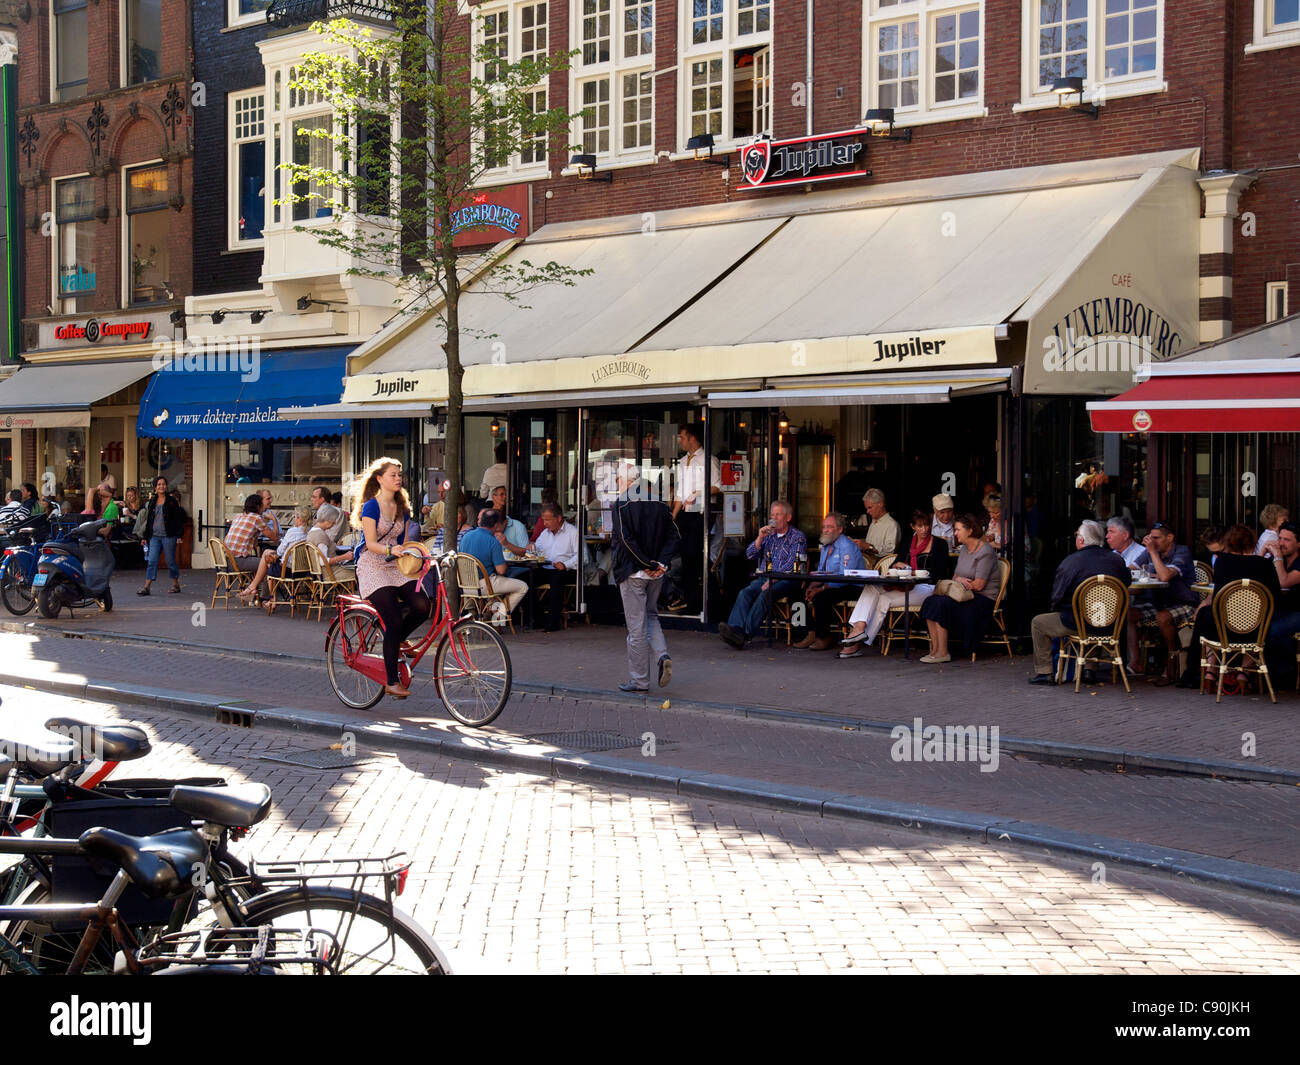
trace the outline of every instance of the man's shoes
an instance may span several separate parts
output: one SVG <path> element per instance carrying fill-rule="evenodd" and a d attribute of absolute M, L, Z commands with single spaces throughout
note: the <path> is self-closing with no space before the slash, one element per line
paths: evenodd
<path fill-rule="evenodd" d="M 672 613 L 681 613 L 689 610 L 689 605 L 684 598 L 678 596 L 666 605 L 666 610 Z"/>
<path fill-rule="evenodd" d="M 1036 674 L 1027 681 L 1032 685 L 1049 685 L 1054 686 L 1056 682 L 1054 675 L 1050 674 Z"/>
<path fill-rule="evenodd" d="M 808 648 L 814 651 L 822 651 L 831 649 L 834 645 L 834 641 L 828 638 L 817 638 Z"/>
<path fill-rule="evenodd" d="M 661 688 L 666 686 L 671 682 L 672 674 L 672 661 L 670 657 L 666 655 L 660 658 L 658 665 L 658 684 Z"/>
<path fill-rule="evenodd" d="M 792 645 L 793 649 L 807 649 L 812 647 L 817 641 L 816 633 L 808 633 L 804 638 Z"/>
<path fill-rule="evenodd" d="M 726 622 L 720 622 L 718 628 L 719 634 L 729 645 L 738 650 L 743 649 L 745 645 L 745 636 L 737 631 Z"/>
<path fill-rule="evenodd" d="M 648 694 L 648 688 L 639 687 L 629 682 L 618 685 L 620 691 L 627 693 L 631 693 Z"/>

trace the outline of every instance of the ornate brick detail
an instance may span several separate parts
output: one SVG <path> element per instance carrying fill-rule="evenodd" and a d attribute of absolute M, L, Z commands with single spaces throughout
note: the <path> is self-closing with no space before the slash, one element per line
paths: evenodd
<path fill-rule="evenodd" d="M 101 152 L 105 132 L 110 123 L 110 119 L 101 101 L 97 101 L 94 105 L 86 123 L 93 154 L 97 159 Z"/>
<path fill-rule="evenodd" d="M 32 164 L 32 159 L 37 147 L 37 143 L 40 139 L 40 132 L 32 116 L 28 114 L 18 133 L 18 141 L 21 150 L 26 157 L 27 166 L 30 168 Z"/>
<path fill-rule="evenodd" d="M 177 126 L 181 124 L 186 107 L 185 99 L 183 94 L 174 82 L 168 88 L 166 95 L 161 105 L 163 120 L 168 129 L 171 140 L 175 143 Z"/>

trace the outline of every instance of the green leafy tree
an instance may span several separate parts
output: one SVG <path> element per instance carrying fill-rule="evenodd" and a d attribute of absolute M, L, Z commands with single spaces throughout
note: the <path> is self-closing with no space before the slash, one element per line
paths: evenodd
<path fill-rule="evenodd" d="M 492 172 L 515 158 L 542 163 L 554 149 L 564 150 L 574 116 L 562 108 L 546 108 L 548 76 L 568 69 L 570 54 L 538 51 L 535 58 L 510 63 L 502 34 L 458 0 L 390 0 L 389 18 L 377 23 L 338 19 L 313 24 L 323 43 L 299 62 L 289 87 L 331 104 L 334 120 L 304 131 L 283 167 L 288 177 L 285 203 L 307 205 L 305 217 L 327 208 L 333 222 L 295 228 L 350 256 L 352 274 L 392 280 L 403 313 L 433 312 L 442 326 L 448 385 L 445 464 L 452 484 L 445 503 L 447 549 L 456 545 L 455 513 L 460 502 L 463 378 L 460 302 L 468 284 L 516 302 L 530 290 L 544 284 L 572 284 L 590 272 L 553 263 L 508 262 L 503 254 L 467 253 L 456 245 L 455 217 L 490 180 Z"/>

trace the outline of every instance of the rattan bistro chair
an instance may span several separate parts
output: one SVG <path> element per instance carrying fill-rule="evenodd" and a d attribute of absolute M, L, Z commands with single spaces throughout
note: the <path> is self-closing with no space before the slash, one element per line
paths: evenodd
<path fill-rule="evenodd" d="M 1085 580 L 1077 586 L 1072 599 L 1072 609 L 1077 632 L 1063 637 L 1058 662 L 1056 680 L 1059 685 L 1065 673 L 1067 661 L 1075 661 L 1075 693 L 1079 691 L 1083 670 L 1088 663 L 1111 664 L 1112 681 L 1117 670 L 1127 691 L 1132 693 L 1121 657 L 1124 627 L 1129 607 L 1128 588 L 1114 576 L 1096 575 Z"/>
<path fill-rule="evenodd" d="M 1002 609 L 1002 605 L 1007 592 L 1011 574 L 1011 564 L 1009 560 L 1002 558 L 998 560 L 1001 573 L 1001 581 L 998 594 L 995 600 L 990 625 L 996 625 L 996 631 L 982 639 L 978 646 L 990 645 L 1003 647 L 1010 658 L 1014 658 L 1014 653 L 1009 640 Z M 976 659 L 976 653 L 974 650 L 970 656 L 973 663 Z"/>
<path fill-rule="evenodd" d="M 233 556 L 221 538 L 209 538 L 209 550 L 214 564 L 215 576 L 214 589 L 210 609 L 214 608 L 218 597 L 224 600 L 227 611 L 230 604 L 230 594 L 232 590 L 237 593 L 243 590 L 252 581 L 253 573 L 239 569 Z"/>
<path fill-rule="evenodd" d="M 1201 561 L 1195 561 L 1194 565 L 1197 584 L 1206 585 L 1212 585 L 1214 581 L 1213 571 L 1210 565 Z"/>
<path fill-rule="evenodd" d="M 1228 584 L 1216 592 L 1211 607 L 1218 637 L 1216 641 L 1202 636 L 1201 647 L 1202 694 L 1213 665 L 1207 652 L 1212 652 L 1218 657 L 1218 676 L 1216 703 L 1221 701 L 1225 675 L 1232 669 L 1260 674 L 1273 702 L 1277 702 L 1264 657 L 1264 649 L 1274 609 L 1273 595 L 1261 582 L 1239 579 Z"/>
<path fill-rule="evenodd" d="M 318 549 L 306 540 L 292 545 L 283 563 L 281 576 L 267 578 L 269 601 L 268 616 L 280 605 L 279 592 L 286 591 L 291 619 L 295 614 L 296 606 L 300 601 L 305 603 L 309 615 L 314 595 L 314 584 L 321 575 L 321 558 Z"/>
<path fill-rule="evenodd" d="M 461 553 L 456 556 L 457 576 L 460 598 L 463 608 L 471 610 L 480 620 L 490 620 L 489 611 L 493 603 L 501 603 L 507 609 L 506 618 L 512 632 L 514 631 L 513 622 L 508 612 L 508 600 L 506 594 L 493 591 L 490 575 L 479 559 L 472 555 Z"/>

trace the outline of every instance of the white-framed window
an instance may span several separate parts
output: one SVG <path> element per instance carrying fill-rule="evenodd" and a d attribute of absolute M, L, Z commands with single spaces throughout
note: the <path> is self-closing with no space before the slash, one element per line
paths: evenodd
<path fill-rule="evenodd" d="M 475 75 L 490 83 L 501 80 L 501 68 L 506 64 L 544 60 L 550 51 L 549 9 L 547 0 L 514 1 L 503 5 L 482 6 L 474 12 L 477 40 L 497 57 L 476 64 Z M 507 178 L 544 176 L 547 162 L 547 137 L 543 134 L 524 137 L 517 153 L 510 155 L 504 142 L 510 138 L 496 138 L 493 131 L 501 125 L 491 117 L 490 105 L 481 149 L 489 174 L 484 180 L 497 181 Z M 525 101 L 535 114 L 541 114 L 549 108 L 547 86 L 539 82 L 525 93 Z"/>
<path fill-rule="evenodd" d="M 100 224 L 95 217 L 96 211 L 94 179 L 87 175 L 56 180 L 52 186 L 55 229 L 55 254 L 53 258 L 53 306 L 58 313 L 71 314 L 92 309 L 97 282 L 96 239 Z"/>
<path fill-rule="evenodd" d="M 1055 78 L 1083 77 L 1086 100 L 1104 103 L 1107 99 L 1166 90 L 1163 74 L 1165 0 L 1024 0 L 1022 28 L 1022 100 L 1012 110 L 1058 106 L 1059 101 L 1052 90 Z"/>
<path fill-rule="evenodd" d="M 892 108 L 900 125 L 919 120 L 943 121 L 983 114 L 983 4 L 978 0 L 866 0 L 863 83 L 867 90 L 863 109 Z"/>
<path fill-rule="evenodd" d="M 580 50 L 571 71 L 571 97 L 577 117 L 574 126 L 574 141 L 582 146 L 582 153 L 603 156 L 603 161 L 647 162 L 654 157 L 654 0 L 571 0 L 571 24 L 577 27 L 577 39 L 573 45 Z"/>
<path fill-rule="evenodd" d="M 231 96 L 230 131 L 233 157 L 236 116 L 242 118 L 242 128 L 249 138 L 245 143 L 251 146 L 257 119 L 256 95 L 261 93 L 263 126 L 266 145 L 262 153 L 267 159 L 262 226 L 292 225 L 333 217 L 339 190 L 318 179 L 309 178 L 292 182 L 291 194 L 308 198 L 285 205 L 276 202 L 285 198 L 288 176 L 279 169 L 285 163 L 338 171 L 344 162 L 330 135 L 320 136 L 315 131 L 334 132 L 334 117 L 327 101 L 317 92 L 296 87 L 297 66 L 292 62 L 266 66 L 266 82 L 261 89 Z M 233 231 L 238 224 L 238 216 L 231 207 Z M 249 146 L 250 167 L 257 150 Z M 232 202 L 238 191 L 232 188 L 229 194 Z M 249 235 L 253 230 L 247 225 L 244 232 Z M 255 188 L 250 177 L 249 190 Z"/>
<path fill-rule="evenodd" d="M 1288 316 L 1288 283 L 1284 281 L 1266 283 L 1266 322 L 1272 322 Z"/>
<path fill-rule="evenodd" d="M 1248 53 L 1300 44 L 1300 0 L 1254 0 L 1254 31 L 1252 40 L 1244 49 Z"/>
<path fill-rule="evenodd" d="M 227 0 L 227 27 L 233 27 L 251 25 L 265 22 L 267 10 L 270 6 L 272 0 Z"/>
<path fill-rule="evenodd" d="M 162 0 L 123 0 L 121 7 L 122 33 L 122 78 L 124 87 L 158 80 L 162 75 Z"/>
<path fill-rule="evenodd" d="M 230 248 L 259 246 L 263 240 L 268 198 L 266 194 L 267 151 L 266 94 L 265 86 L 250 90 L 233 93 L 228 96 L 228 244 Z"/>
<path fill-rule="evenodd" d="M 123 169 L 123 211 L 125 235 L 125 306 L 163 302 L 169 298 L 170 276 L 168 243 L 171 226 L 169 214 L 169 181 L 167 164 L 159 163 Z"/>
<path fill-rule="evenodd" d="M 763 133 L 772 133 L 771 80 L 774 6 L 771 0 L 680 0 L 679 150 L 695 135 L 712 134 L 718 147 L 749 140 Z"/>
<path fill-rule="evenodd" d="M 87 0 L 51 0 L 51 98 L 53 102 L 66 101 L 86 96 L 88 83 L 88 19 Z"/>

